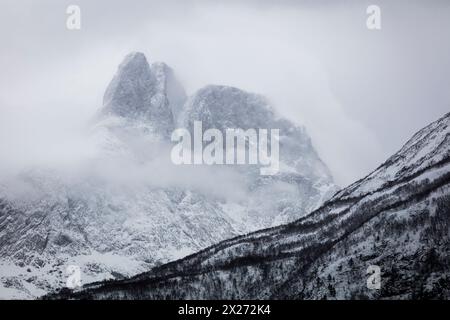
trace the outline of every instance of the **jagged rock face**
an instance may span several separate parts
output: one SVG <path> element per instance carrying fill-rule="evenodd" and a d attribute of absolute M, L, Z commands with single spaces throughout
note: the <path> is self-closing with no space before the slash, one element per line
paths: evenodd
<path fill-rule="evenodd" d="M 176 78 L 174 73 L 172 69 L 164 63 L 160 62 L 156 62 L 151 65 L 151 69 L 155 75 L 157 82 L 157 87 L 159 92 L 163 92 L 168 102 L 175 124 L 177 124 L 177 120 L 182 110 L 187 97 L 183 87 Z"/>
<path fill-rule="evenodd" d="M 402 149 L 369 175 L 341 191 L 317 210 L 292 223 L 224 241 L 187 258 L 167 264 L 127 280 L 89 286 L 79 293 L 59 293 L 52 298 L 133 299 L 337 299 L 450 299 L 450 113 L 420 131 L 409 140 Z M 379 266 L 381 273 L 380 289 L 369 289 L 367 271 L 369 266 Z"/>
<path fill-rule="evenodd" d="M 150 110 L 149 100 L 155 92 L 153 85 L 156 80 L 144 55 L 135 53 L 128 55 L 119 67 L 118 71 L 109 85 L 104 96 L 104 103 L 105 113 L 112 113 L 124 117 L 128 117 L 139 118 L 145 116 Z"/>
<path fill-rule="evenodd" d="M 156 133 L 168 137 L 174 128 L 174 117 L 173 112 L 179 112 L 180 105 L 183 104 L 185 97 L 184 91 L 176 80 L 171 69 L 162 63 L 155 63 L 150 67 L 145 56 L 141 53 L 131 53 L 125 58 L 107 89 L 104 96 L 104 105 L 102 113 L 105 115 L 114 115 L 128 119 L 139 120 L 146 123 Z"/>
<path fill-rule="evenodd" d="M 193 96 L 189 98 L 180 117 L 184 127 L 192 129 L 194 121 L 201 121 L 203 130 L 214 128 L 221 130 L 224 136 L 227 128 L 252 129 L 279 129 L 280 135 L 280 160 L 284 165 L 284 170 L 289 169 L 315 181 L 322 179 L 329 182 L 333 181 L 330 172 L 318 156 L 304 127 L 296 125 L 288 120 L 276 116 L 275 112 L 267 99 L 260 95 L 243 91 L 237 88 L 224 86 L 210 85 L 197 91 Z"/>
<path fill-rule="evenodd" d="M 273 215 L 279 215 L 280 211 L 285 213 L 285 217 L 278 221 L 289 222 L 296 216 L 294 212 L 308 212 L 316 208 L 317 204 L 322 202 L 336 191 L 330 172 L 318 156 L 305 129 L 285 119 L 278 117 L 267 99 L 261 95 L 247 92 L 233 87 L 210 85 L 199 90 L 188 99 L 180 118 L 181 124 L 192 131 L 195 121 L 201 121 L 203 131 L 211 128 L 218 129 L 226 136 L 226 129 L 233 129 L 237 128 L 245 130 L 250 129 L 275 129 L 279 129 L 280 173 L 271 177 L 260 176 L 259 171 L 246 167 L 245 171 L 249 175 L 254 193 L 262 195 L 252 206 L 254 211 L 260 212 L 261 219 L 271 217 L 267 220 L 276 219 Z M 273 194 L 274 188 L 269 187 L 282 185 L 295 188 L 297 192 L 277 192 Z M 271 203 L 277 205 L 278 209 L 272 206 L 267 207 L 267 201 L 259 201 L 264 198 L 271 198 Z M 271 225 L 270 221 L 265 225 Z"/>
<path fill-rule="evenodd" d="M 194 121 L 202 121 L 204 129 L 215 128 L 224 131 L 228 128 L 240 128 L 245 130 L 251 128 L 273 128 L 274 124 L 274 114 L 268 102 L 263 96 L 246 92 L 237 88 L 224 86 L 209 85 L 197 91 L 187 102 L 181 117 L 185 127 L 192 127 Z"/>
<path fill-rule="evenodd" d="M 183 89 L 168 66 L 162 63 L 149 64 L 143 54 L 133 53 L 125 58 L 107 89 L 104 98 L 104 104 L 91 131 L 93 139 L 99 147 L 98 157 L 85 163 L 81 172 L 67 177 L 53 171 L 36 168 L 23 173 L 13 185 L 0 184 L 0 297 L 35 297 L 65 285 L 67 265 L 73 264 L 81 266 L 83 283 L 87 283 L 108 278 L 128 277 L 147 270 L 154 265 L 182 257 L 233 236 L 294 220 L 316 207 L 336 190 L 328 171 L 315 152 L 304 129 L 293 125 L 285 120 L 276 120 L 273 112 L 263 97 L 232 88 L 211 86 L 201 90 L 185 103 L 186 97 Z M 293 166 L 287 171 L 285 166 L 279 175 L 263 179 L 251 172 L 231 169 L 224 173 L 221 168 L 210 168 L 214 175 L 209 174 L 208 180 L 217 179 L 217 185 L 224 175 L 238 178 L 232 189 L 244 190 L 244 197 L 230 198 L 193 188 L 188 184 L 171 183 L 170 166 L 159 161 L 166 155 L 168 161 L 171 145 L 169 138 L 173 129 L 183 123 L 180 119 L 187 113 L 191 119 L 207 120 L 208 115 L 215 121 L 211 125 L 239 127 L 254 126 L 265 128 L 280 126 L 286 132 L 280 147 L 287 166 Z M 20 196 L 11 196 L 13 188 L 27 191 Z"/>

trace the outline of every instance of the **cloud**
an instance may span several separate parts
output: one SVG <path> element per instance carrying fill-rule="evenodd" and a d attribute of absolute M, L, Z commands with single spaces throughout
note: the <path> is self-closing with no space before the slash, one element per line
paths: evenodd
<path fill-rule="evenodd" d="M 314 144 L 340 184 L 345 185 L 368 173 L 400 147 L 412 133 L 449 110 L 450 96 L 446 79 L 450 73 L 450 45 L 444 41 L 450 29 L 449 6 L 445 1 L 436 1 L 433 6 L 425 7 L 418 1 L 378 1 L 382 11 L 382 30 L 373 32 L 365 29 L 366 7 L 372 3 L 362 1 L 338 2 L 332 1 L 232 2 L 182 1 L 77 1 L 81 8 L 82 28 L 79 32 L 65 29 L 65 9 L 72 1 L 41 1 L 4 1 L 0 26 L 2 49 L 0 56 L 0 148 L 0 172 L 7 173 L 36 164 L 69 166 L 90 157 L 96 152 L 83 135 L 83 126 L 101 106 L 103 92 L 121 60 L 129 51 L 144 51 L 151 61 L 162 60 L 173 67 L 189 93 L 211 83 L 235 86 L 267 95 L 281 114 L 306 125 Z"/>

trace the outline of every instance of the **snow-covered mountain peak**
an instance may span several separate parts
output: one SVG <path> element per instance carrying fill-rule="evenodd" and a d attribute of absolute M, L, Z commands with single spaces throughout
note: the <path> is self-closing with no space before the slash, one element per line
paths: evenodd
<path fill-rule="evenodd" d="M 274 114 L 270 105 L 266 98 L 258 94 L 250 93 L 234 87 L 217 85 L 208 85 L 198 90 L 187 102 L 182 116 L 184 125 L 191 128 L 193 121 L 203 121 L 203 129 L 214 128 L 221 130 L 229 128 L 239 128 L 243 129 L 256 128 L 271 128 L 273 122 Z"/>
<path fill-rule="evenodd" d="M 182 112 L 180 121 L 184 127 L 192 129 L 194 121 L 201 121 L 203 130 L 215 127 L 225 133 L 227 128 L 252 129 L 278 129 L 280 137 L 280 159 L 282 175 L 286 174 L 286 179 L 293 180 L 295 175 L 299 180 L 308 179 L 313 182 L 313 189 L 322 188 L 329 190 L 324 193 L 328 196 L 337 189 L 332 186 L 332 178 L 328 169 L 323 163 L 312 145 L 311 140 L 305 128 L 277 115 L 269 100 L 262 95 L 245 91 L 235 87 L 219 85 L 208 85 L 195 92 L 187 101 Z"/>
<path fill-rule="evenodd" d="M 157 80 L 157 85 L 158 91 L 163 93 L 167 99 L 175 122 L 176 123 L 179 115 L 187 98 L 186 92 L 181 84 L 176 77 L 174 72 L 172 68 L 163 62 L 155 62 L 151 64 L 151 68 Z"/>
<path fill-rule="evenodd" d="M 119 66 L 117 71 L 113 79 L 108 86 L 104 95 L 104 111 L 112 113 L 121 116 L 137 116 L 144 111 L 144 97 L 148 90 L 152 90 L 152 86 L 155 81 L 146 58 L 142 53 L 131 53 L 125 57 L 123 61 Z"/>
<path fill-rule="evenodd" d="M 170 87 L 175 80 L 173 75 L 168 67 L 157 64 L 150 66 L 144 54 L 136 52 L 128 54 L 120 65 L 114 77 L 108 86 L 104 95 L 103 108 L 101 112 L 102 116 L 107 117 L 111 116 L 123 118 L 144 123 L 152 132 L 167 137 L 174 128 L 174 119 L 170 102 L 168 97 L 174 95 L 168 93 Z M 173 99 L 178 105 L 182 99 L 181 99 Z M 182 91 L 182 89 L 178 89 L 177 92 Z M 170 81 L 166 80 L 170 77 Z"/>
<path fill-rule="evenodd" d="M 119 67 L 119 70 L 123 71 L 128 69 L 129 70 L 141 71 L 143 67 L 144 68 L 147 67 L 148 69 L 149 64 L 146 57 L 144 53 L 140 52 L 132 52 L 128 54 L 127 54 L 123 60 Z"/>
<path fill-rule="evenodd" d="M 186 101 L 186 94 L 171 68 L 161 62 L 149 63 L 143 53 L 131 53 L 124 58 L 105 93 L 104 101 L 90 133 L 98 152 L 84 163 L 68 178 L 51 171 L 41 175 L 35 171 L 21 175 L 20 185 L 39 190 L 36 197 L 30 200 L 29 191 L 24 199 L 11 199 L 7 191 L 14 186 L 6 185 L 0 191 L 0 268 L 9 268 L 15 272 L 0 276 L 0 296 L 30 297 L 39 295 L 64 285 L 65 266 L 70 263 L 80 266 L 85 282 L 133 275 L 159 263 L 181 257 L 233 236 L 295 220 L 318 206 L 334 192 L 336 188 L 326 167 L 317 155 L 305 130 L 286 120 L 278 119 L 267 100 L 263 96 L 227 86 L 208 86 L 201 89 Z M 171 134 L 175 127 L 186 127 L 193 121 L 203 121 L 206 128 L 280 129 L 280 171 L 278 175 L 262 177 L 254 166 L 236 166 L 227 168 L 215 166 L 175 166 L 170 160 Z M 191 122 L 182 123 L 183 115 Z"/>

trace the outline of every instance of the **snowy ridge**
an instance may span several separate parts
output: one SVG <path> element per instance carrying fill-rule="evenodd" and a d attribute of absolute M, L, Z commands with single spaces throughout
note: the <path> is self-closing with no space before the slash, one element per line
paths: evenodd
<path fill-rule="evenodd" d="M 369 299 L 448 299 L 450 295 L 450 144 L 449 136 L 450 115 L 447 115 L 421 130 L 398 152 L 370 175 L 341 191 L 317 210 L 292 223 L 255 232 L 224 241 L 183 259 L 155 268 L 151 271 L 126 280 L 105 282 L 87 286 L 80 292 L 60 292 L 47 298 L 130 299 Z M 382 274 L 380 291 L 367 288 L 367 268 L 372 265 L 380 267 Z"/>
<path fill-rule="evenodd" d="M 384 184 L 388 184 L 393 181 L 404 179 L 432 166 L 437 163 L 448 158 L 450 151 L 447 147 L 450 139 L 450 128 L 448 124 L 450 116 L 450 112 L 442 118 L 419 131 L 395 154 L 373 172 L 363 179 L 353 184 L 334 196 L 339 197 L 345 196 L 347 197 L 363 195 L 369 191 L 381 188 Z"/>

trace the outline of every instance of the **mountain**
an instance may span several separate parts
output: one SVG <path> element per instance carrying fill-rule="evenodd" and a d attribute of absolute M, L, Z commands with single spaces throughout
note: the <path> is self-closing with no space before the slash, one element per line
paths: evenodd
<path fill-rule="evenodd" d="M 201 121 L 203 131 L 213 128 L 220 130 L 225 137 L 227 128 L 254 129 L 279 129 L 280 169 L 278 174 L 270 176 L 261 176 L 258 166 L 237 166 L 235 170 L 245 175 L 246 184 L 251 191 L 248 197 L 244 216 L 249 217 L 251 224 L 260 228 L 274 225 L 291 221 L 306 213 L 311 211 L 337 191 L 330 173 L 328 169 L 318 156 L 304 127 L 296 125 L 289 121 L 278 116 L 266 98 L 259 94 L 249 93 L 234 87 L 210 85 L 199 90 L 188 98 L 179 119 L 180 125 L 193 131 L 193 125 L 195 121 Z"/>
<path fill-rule="evenodd" d="M 131 53 L 125 57 L 113 79 L 108 86 L 104 95 L 104 104 L 102 112 L 103 115 L 115 115 L 121 117 L 143 122 L 156 133 L 169 136 L 174 129 L 175 125 L 174 113 L 178 112 L 186 97 L 184 90 L 177 81 L 171 69 L 163 63 L 155 63 L 151 67 L 143 53 Z"/>
<path fill-rule="evenodd" d="M 188 99 L 180 118 L 181 126 L 192 129 L 194 121 L 201 121 L 204 130 L 212 128 L 220 130 L 225 135 L 226 128 L 239 128 L 245 130 L 257 128 L 272 129 L 280 129 L 280 160 L 282 173 L 298 175 L 317 184 L 327 184 L 333 180 L 328 169 L 318 156 L 304 127 L 299 126 L 285 119 L 278 116 L 268 100 L 262 95 L 246 92 L 237 88 L 225 86 L 209 85 L 199 90 Z"/>
<path fill-rule="evenodd" d="M 66 290 L 48 298 L 119 299 L 346 299 L 450 299 L 450 113 L 416 133 L 400 150 L 369 175 L 340 191 L 315 211 L 289 224 L 262 230 L 221 242 L 188 257 L 154 268 L 150 271 L 125 280 L 105 282 L 89 285 L 82 290 L 71 292 Z M 367 285 L 370 271 L 378 268 L 380 272 L 380 289 L 370 289 Z"/>
<path fill-rule="evenodd" d="M 318 156 L 305 129 L 277 116 L 267 100 L 261 96 L 235 88 L 220 86 L 206 86 L 188 97 L 172 69 L 163 63 L 149 63 L 143 53 L 132 53 L 126 56 L 106 90 L 103 103 L 88 131 L 90 145 L 96 146 L 94 155 L 69 170 L 39 167 L 29 168 L 10 181 L 1 181 L 0 189 L 0 298 L 35 298 L 66 285 L 68 265 L 80 266 L 83 283 L 134 276 L 155 266 L 187 255 L 229 238 L 256 230 L 295 220 L 317 207 L 337 190 L 328 169 Z M 206 113 L 222 128 L 249 125 L 268 129 L 280 125 L 280 171 L 278 175 L 261 177 L 258 173 L 258 166 L 176 166 L 170 161 L 171 133 L 176 128 L 197 120 L 206 121 Z M 255 122 L 257 113 L 260 120 Z"/>

